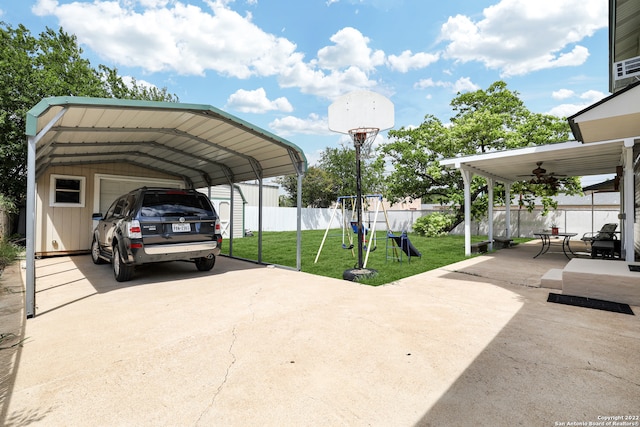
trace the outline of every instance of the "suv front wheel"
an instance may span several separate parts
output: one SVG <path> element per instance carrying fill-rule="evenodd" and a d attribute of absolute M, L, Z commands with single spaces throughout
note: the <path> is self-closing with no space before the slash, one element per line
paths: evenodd
<path fill-rule="evenodd" d="M 100 257 L 100 248 L 99 244 L 97 240 L 94 235 L 91 247 L 91 257 L 94 264 L 102 264 L 106 262 Z"/>
<path fill-rule="evenodd" d="M 133 276 L 134 266 L 125 264 L 122 260 L 120 255 L 120 251 L 117 242 L 113 248 L 112 257 L 112 261 L 114 274 L 115 278 L 118 282 L 122 282 L 130 280 Z"/>

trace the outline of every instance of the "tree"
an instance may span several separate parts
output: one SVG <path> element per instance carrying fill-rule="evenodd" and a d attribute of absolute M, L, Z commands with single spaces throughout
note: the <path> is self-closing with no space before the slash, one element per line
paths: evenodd
<path fill-rule="evenodd" d="M 345 147 L 335 148 L 327 147 L 322 153 L 317 166 L 310 166 L 303 178 L 302 187 L 302 205 L 306 207 L 328 207 L 340 196 L 356 194 L 355 164 L 355 149 Z M 384 160 L 376 156 L 370 156 L 362 159 L 362 190 L 364 194 L 380 193 L 382 188 L 381 184 L 383 180 Z M 297 179 L 295 175 L 283 176 L 276 181 L 285 189 L 288 196 L 289 204 L 295 206 L 297 199 Z"/>
<path fill-rule="evenodd" d="M 331 181 L 326 171 L 318 167 L 311 166 L 303 177 L 302 188 L 302 206 L 307 207 L 328 207 L 334 198 L 331 189 Z M 284 189 L 287 195 L 280 204 L 286 206 L 294 207 L 297 206 L 297 175 L 288 175 L 286 176 L 277 178 L 276 182 L 280 184 Z"/>
<path fill-rule="evenodd" d="M 18 203 L 24 199 L 26 192 L 26 113 L 43 98 L 51 96 L 68 96 L 111 97 L 152 100 L 177 101 L 177 97 L 168 94 L 166 90 L 142 86 L 134 80 L 128 86 L 115 70 L 101 64 L 96 71 L 87 59 L 82 58 L 82 50 L 78 45 L 76 37 L 66 33 L 61 29 L 57 31 L 48 28 L 38 37 L 32 36 L 29 30 L 21 24 L 16 29 L 0 21 L 0 155 L 2 159 L 0 163 L 0 175 L 13 178 L 0 181 L 0 193 Z"/>
<path fill-rule="evenodd" d="M 492 84 L 486 91 L 482 90 L 457 95 L 450 103 L 455 113 L 448 127 L 435 117 L 427 115 L 421 125 L 415 128 L 403 128 L 389 131 L 390 142 L 381 147 L 380 156 L 391 162 L 395 170 L 386 178 L 387 190 L 390 198 L 401 199 L 408 197 L 415 199 L 419 198 L 428 203 L 437 203 L 450 206 L 455 218 L 448 229 L 451 230 L 464 221 L 464 184 L 459 171 L 441 167 L 438 162 L 445 158 L 483 153 L 489 151 L 566 141 L 571 133 L 567 121 L 553 116 L 529 112 L 519 98 L 517 92 L 508 90 L 506 83 L 499 81 Z M 541 197 L 545 212 L 557 206 L 550 196 L 558 193 L 577 194 L 581 191 L 577 177 L 559 179 L 559 187 L 544 185 L 532 185 L 525 181 L 516 183 L 512 187 L 514 194 L 520 193 L 519 203 L 532 209 L 535 197 Z M 474 175 L 471 187 L 471 211 L 474 217 L 478 218 L 486 214 L 488 206 L 486 179 Z M 504 187 L 497 185 L 494 198 L 498 202 L 504 202 Z"/>

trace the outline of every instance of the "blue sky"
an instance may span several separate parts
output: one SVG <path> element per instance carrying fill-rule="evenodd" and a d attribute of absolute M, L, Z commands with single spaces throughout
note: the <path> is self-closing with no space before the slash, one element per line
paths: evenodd
<path fill-rule="evenodd" d="M 452 115 L 449 103 L 458 91 L 485 89 L 496 80 L 505 80 L 511 90 L 517 90 L 530 111 L 568 116 L 608 95 L 608 1 L 597 0 L 317 0 L 0 0 L 0 20 L 14 26 L 22 24 L 38 35 L 46 26 L 76 35 L 85 55 L 96 68 L 99 63 L 118 68 L 120 74 L 174 92 L 182 102 L 209 104 L 278 135 L 301 147 L 312 165 L 326 146 L 338 146 L 345 138 L 328 130 L 327 108 L 338 96 L 357 89 L 373 90 L 387 96 L 395 105 L 395 128 L 419 125 L 427 113 L 447 122 Z"/>

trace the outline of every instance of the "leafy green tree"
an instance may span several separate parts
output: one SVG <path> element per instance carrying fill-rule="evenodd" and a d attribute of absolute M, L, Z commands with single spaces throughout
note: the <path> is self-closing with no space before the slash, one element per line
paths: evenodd
<path fill-rule="evenodd" d="M 302 195 L 302 206 L 307 207 L 329 207 L 333 196 L 331 189 L 331 181 L 326 171 L 316 166 L 310 166 L 303 178 L 302 186 L 303 190 Z M 293 207 L 297 205 L 297 175 L 288 175 L 286 176 L 277 178 L 276 182 L 282 186 L 287 194 L 280 203 L 281 206 L 288 206 Z"/>
<path fill-rule="evenodd" d="M 460 155 L 472 155 L 497 150 L 566 141 L 571 133 L 567 121 L 553 116 L 529 112 L 519 98 L 517 92 L 508 90 L 506 83 L 499 81 L 494 83 L 487 89 L 457 95 L 450 103 L 455 113 L 449 125 L 445 125 L 435 117 L 427 115 L 421 125 L 415 128 L 402 128 L 389 131 L 390 142 L 381 147 L 380 156 L 391 163 L 393 170 L 386 179 L 386 183 L 389 197 L 397 200 L 407 197 L 414 199 L 421 198 L 424 203 L 437 203 L 450 206 L 454 217 L 447 230 L 453 229 L 464 220 L 464 184 L 459 170 L 440 167 L 439 160 Z M 525 181 L 512 184 L 513 195 L 520 193 L 519 202 L 532 210 L 535 197 L 541 197 L 545 211 L 556 206 L 551 197 L 559 192 L 576 195 L 581 191 L 578 177 L 567 177 L 559 180 L 559 186 L 532 184 Z M 486 214 L 488 206 L 486 179 L 474 175 L 471 187 L 472 213 L 477 219 Z M 504 188 L 498 184 L 495 189 L 496 202 L 504 202 Z"/>
<path fill-rule="evenodd" d="M 327 147 L 321 154 L 318 165 L 309 167 L 303 178 L 302 187 L 302 204 L 306 207 L 329 207 L 339 196 L 356 195 L 356 166 L 355 149 L 345 147 L 335 148 Z M 381 194 L 384 168 L 384 160 L 376 156 L 362 158 L 361 173 L 362 193 L 367 194 Z M 297 188 L 297 179 L 295 175 L 283 176 L 276 181 L 284 188 L 289 200 L 288 204 L 296 206 Z"/>
<path fill-rule="evenodd" d="M 101 64 L 97 70 L 93 68 L 88 60 L 82 57 L 82 50 L 78 45 L 76 37 L 66 33 L 61 29 L 57 31 L 48 28 L 37 37 L 33 36 L 27 28 L 22 25 L 14 28 L 0 21 L 0 158 L 0 175 L 11 178 L 0 182 L 0 193 L 18 203 L 23 200 L 26 192 L 26 113 L 43 98 L 51 96 L 83 96 L 107 98 L 111 97 L 152 100 L 177 101 L 176 97 L 167 93 L 166 89 L 151 88 L 140 85 L 134 80 L 128 86 L 115 70 Z"/>

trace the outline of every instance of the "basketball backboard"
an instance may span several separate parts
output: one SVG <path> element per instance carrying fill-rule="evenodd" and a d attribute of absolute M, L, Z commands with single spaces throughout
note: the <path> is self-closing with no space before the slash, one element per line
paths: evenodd
<path fill-rule="evenodd" d="M 328 118 L 329 128 L 331 131 L 348 134 L 350 130 L 366 128 L 375 128 L 380 130 L 389 129 L 394 126 L 394 106 L 392 102 L 381 94 L 369 91 L 355 91 L 346 94 L 340 97 L 328 107 Z"/>

